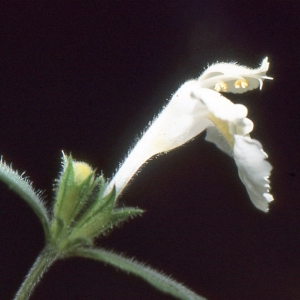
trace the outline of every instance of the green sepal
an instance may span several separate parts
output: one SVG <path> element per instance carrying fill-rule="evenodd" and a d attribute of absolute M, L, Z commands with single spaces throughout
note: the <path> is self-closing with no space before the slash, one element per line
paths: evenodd
<path fill-rule="evenodd" d="M 142 215 L 143 212 L 144 214 L 144 210 L 137 208 L 127 207 L 123 207 L 125 208 L 117 208 L 112 211 L 112 218 L 111 222 L 113 223 L 113 226 L 115 226 L 129 218 L 134 218 L 134 217 Z"/>
<path fill-rule="evenodd" d="M 70 220 L 75 220 L 84 208 L 84 207 L 90 199 L 94 192 L 93 192 L 97 187 L 100 183 L 98 181 L 94 181 L 95 174 L 93 171 L 78 187 L 78 191 L 79 195 L 78 200 L 75 204 L 74 207 L 72 214 L 70 216 Z"/>
<path fill-rule="evenodd" d="M 113 208 L 115 204 L 116 194 L 115 187 L 107 196 L 100 199 L 93 205 L 84 214 L 76 224 L 72 230 L 69 237 L 71 239 L 81 237 L 86 237 L 93 238 L 105 233 L 112 228 L 117 225 L 129 218 L 133 218 L 134 217 L 142 214 L 143 210 L 135 208 Z"/>
<path fill-rule="evenodd" d="M 20 174 L 16 171 L 13 170 L 10 166 L 5 163 L 1 156 L 0 165 L 0 180 L 7 184 L 9 188 L 19 195 L 33 210 L 38 217 L 42 224 L 45 235 L 47 241 L 50 235 L 49 232 L 50 224 L 50 220 L 46 206 L 44 204 L 41 194 L 41 192 L 37 191 L 33 188 L 32 183 L 29 179 L 23 176 L 24 173 Z"/>
<path fill-rule="evenodd" d="M 79 228 L 74 228 L 69 238 L 72 239 L 80 237 L 90 237 L 91 239 L 97 237 L 106 233 L 114 227 L 118 225 L 123 222 L 129 218 L 133 218 L 133 217 L 141 215 L 144 211 L 140 209 L 134 208 L 124 208 L 115 210 L 110 213 L 99 213 L 92 218 L 84 224 Z"/>
<path fill-rule="evenodd" d="M 111 214 L 107 217 L 106 222 L 103 222 L 100 227 L 95 226 L 93 229 L 94 229 L 91 233 L 93 237 L 97 237 L 100 233 L 103 234 L 117 226 L 118 226 L 123 222 L 130 218 L 134 218 L 134 217 L 142 215 L 144 211 L 138 208 L 126 207 L 119 209 L 114 209 Z"/>
<path fill-rule="evenodd" d="M 51 234 L 52 241 L 53 241 L 57 242 L 57 238 L 60 236 L 62 236 L 62 233 L 65 227 L 65 224 L 63 220 L 57 217 L 53 220 L 53 222 L 50 230 Z"/>
<path fill-rule="evenodd" d="M 57 192 L 56 193 L 55 202 L 53 210 L 54 216 L 55 218 L 60 219 L 65 223 L 66 223 L 66 216 L 64 216 L 64 215 L 68 209 L 65 209 L 66 203 L 69 197 L 65 197 L 69 194 L 70 189 L 74 186 L 75 182 L 74 175 L 74 171 L 72 161 L 72 156 L 70 155 L 67 159 L 65 155 L 63 158 L 63 170 L 59 179 L 58 180 Z"/>
<path fill-rule="evenodd" d="M 78 205 L 74 214 L 74 221 L 76 221 L 76 224 L 80 223 L 82 219 L 83 219 L 88 215 L 89 215 L 92 210 L 102 202 L 97 200 L 101 197 L 98 195 L 102 195 L 104 188 L 105 181 L 104 177 L 101 175 L 94 180 L 93 184 L 89 189 L 84 198 L 82 198 Z"/>
<path fill-rule="evenodd" d="M 76 224 L 76 228 L 78 229 L 88 223 L 93 219 L 95 215 L 104 214 L 111 214 L 112 211 L 115 203 L 116 197 L 116 192 L 114 187 L 113 189 L 109 194 L 104 197 L 101 198 L 95 197 L 95 199 L 91 204 L 84 212 L 77 221 Z"/>
<path fill-rule="evenodd" d="M 137 208 L 127 207 L 123 207 L 125 208 L 118 208 L 113 210 L 112 213 L 106 223 L 102 224 L 101 229 L 100 227 L 97 231 L 96 229 L 93 237 L 95 237 L 100 234 L 99 233 L 103 234 L 117 226 L 118 226 L 125 221 L 129 219 L 133 219 L 134 217 L 141 216 L 144 212 L 144 210 Z"/>
<path fill-rule="evenodd" d="M 91 173 L 82 183 L 78 184 L 75 180 L 75 176 L 73 162 L 71 154 L 67 159 L 64 157 L 63 171 L 59 180 L 58 179 L 58 184 L 56 198 L 54 208 L 54 217 L 60 219 L 64 222 L 65 226 L 69 228 L 72 222 L 80 211 L 88 199 L 88 196 L 92 193 L 94 177 L 94 172 Z"/>

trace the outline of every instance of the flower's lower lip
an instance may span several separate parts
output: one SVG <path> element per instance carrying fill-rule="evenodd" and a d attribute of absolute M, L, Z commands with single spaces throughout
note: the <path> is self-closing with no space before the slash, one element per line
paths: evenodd
<path fill-rule="evenodd" d="M 230 133 L 229 127 L 227 123 L 224 121 L 215 117 L 211 112 L 207 117 L 207 118 L 213 122 L 213 123 L 223 136 L 231 148 L 233 148 L 234 142 L 233 136 Z"/>

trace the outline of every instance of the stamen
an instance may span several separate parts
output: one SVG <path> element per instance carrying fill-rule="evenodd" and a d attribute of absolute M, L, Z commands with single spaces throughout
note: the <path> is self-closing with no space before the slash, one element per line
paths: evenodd
<path fill-rule="evenodd" d="M 243 89 L 249 86 L 249 84 L 246 79 L 242 78 L 244 79 L 240 79 L 236 81 L 235 80 L 234 87 L 238 89 L 240 88 L 244 88 Z"/>
<path fill-rule="evenodd" d="M 225 82 L 221 81 L 217 83 L 216 84 L 214 89 L 218 92 L 224 92 L 228 91 L 228 86 Z"/>

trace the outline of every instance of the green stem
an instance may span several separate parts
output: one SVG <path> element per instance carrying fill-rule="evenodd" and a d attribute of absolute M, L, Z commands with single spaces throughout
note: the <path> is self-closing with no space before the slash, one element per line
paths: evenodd
<path fill-rule="evenodd" d="M 28 299 L 39 282 L 44 274 L 55 261 L 59 258 L 59 254 L 56 248 L 55 249 L 52 245 L 48 245 L 43 249 L 33 265 L 15 296 L 14 300 L 24 300 Z"/>
<path fill-rule="evenodd" d="M 172 279 L 168 276 L 147 266 L 132 259 L 127 258 L 102 249 L 88 248 L 78 248 L 68 253 L 68 256 L 78 256 L 92 259 L 104 262 L 105 263 L 110 264 L 126 272 L 130 273 L 139 277 L 143 279 L 153 286 L 157 289 L 164 293 L 169 294 L 179 299 L 186 300 L 206 300 L 206 299 L 198 295 L 188 288 Z"/>

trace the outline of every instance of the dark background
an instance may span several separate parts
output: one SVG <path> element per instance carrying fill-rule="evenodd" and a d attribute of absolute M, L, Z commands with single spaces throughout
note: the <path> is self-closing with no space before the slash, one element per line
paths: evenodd
<path fill-rule="evenodd" d="M 251 67 L 257 67 L 265 56 L 269 56 L 270 68 L 268 75 L 274 77 L 274 81 L 265 82 L 263 90 L 237 96 L 227 95 L 231 100 L 245 104 L 255 125 L 252 137 L 261 141 L 274 168 L 271 178 L 274 200 L 267 215 L 254 208 L 238 175 L 234 161 L 203 139 L 204 133 L 184 146 L 154 159 L 146 165 L 120 198 L 120 205 L 138 206 L 146 210 L 143 217 L 132 220 L 98 241 L 98 245 L 137 259 L 165 272 L 210 300 L 300 299 L 300 157 L 299 131 L 300 127 L 299 80 L 300 30 L 298 1 L 100 1 L 48 1 L 3 1 L 0 5 L 0 135 L 1 139 L 0 152 L 8 162 L 13 162 L 13 168 L 26 172 L 34 182 L 35 187 L 45 191 L 48 204 L 52 202 L 52 187 L 60 169 L 61 150 L 87 162 L 110 177 L 137 137 L 182 83 L 199 75 L 207 65 L 217 61 L 235 61 Z M 156 291 L 141 280 L 94 261 L 74 258 L 56 263 L 45 276 L 31 299 L 173 299 Z M 0 282 L 1 299 L 11 299 L 44 244 L 42 228 L 36 216 L 24 202 L 1 183 L 0 228 L 1 247 Z"/>

